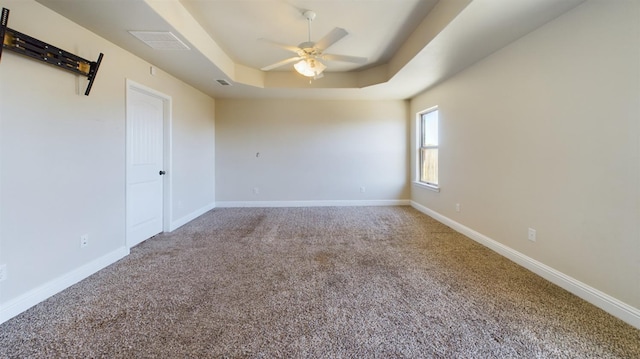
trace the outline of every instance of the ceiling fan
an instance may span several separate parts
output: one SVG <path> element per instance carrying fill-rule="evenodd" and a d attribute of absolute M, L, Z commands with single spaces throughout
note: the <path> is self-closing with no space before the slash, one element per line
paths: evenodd
<path fill-rule="evenodd" d="M 344 37 L 349 33 L 343 28 L 335 28 L 317 42 L 311 42 L 311 22 L 316 18 L 316 13 L 310 10 L 306 10 L 301 14 L 308 20 L 308 41 L 302 43 L 297 46 L 291 46 L 264 39 L 261 40 L 289 51 L 298 55 L 261 68 L 262 71 L 267 71 L 295 62 L 294 69 L 299 73 L 307 77 L 315 79 L 323 77 L 323 71 L 328 67 L 321 61 L 337 61 L 361 64 L 365 64 L 368 58 L 351 56 L 331 54 L 324 53 L 325 50 Z"/>

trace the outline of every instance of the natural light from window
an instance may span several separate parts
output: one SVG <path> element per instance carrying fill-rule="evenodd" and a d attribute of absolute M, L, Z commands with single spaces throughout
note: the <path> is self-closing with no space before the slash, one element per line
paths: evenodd
<path fill-rule="evenodd" d="M 438 138 L 438 110 L 435 108 L 419 114 L 419 127 L 420 141 L 419 145 L 418 182 L 434 187 L 438 187 L 438 147 L 439 143 Z"/>

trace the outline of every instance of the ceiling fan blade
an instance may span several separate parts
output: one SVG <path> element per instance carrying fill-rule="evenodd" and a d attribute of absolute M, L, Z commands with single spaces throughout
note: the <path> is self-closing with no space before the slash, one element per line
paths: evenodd
<path fill-rule="evenodd" d="M 269 44 L 292 52 L 299 55 L 302 50 L 298 47 L 297 46 L 287 45 L 273 41 L 266 39 L 262 38 L 258 39 L 258 40 Z"/>
<path fill-rule="evenodd" d="M 262 71 L 267 71 L 286 65 L 290 63 L 298 61 L 302 59 L 302 57 L 297 56 L 299 57 L 294 57 L 286 59 L 270 65 L 261 68 Z"/>
<path fill-rule="evenodd" d="M 348 62 L 353 63 L 362 64 L 366 63 L 368 59 L 363 57 L 349 56 L 344 55 L 328 54 L 324 54 L 323 56 L 322 54 L 322 59 L 329 61 L 335 61 Z"/>
<path fill-rule="evenodd" d="M 341 28 L 335 28 L 326 35 L 315 44 L 315 47 L 322 51 L 328 48 L 336 42 L 344 37 L 349 34 L 345 29 Z"/>

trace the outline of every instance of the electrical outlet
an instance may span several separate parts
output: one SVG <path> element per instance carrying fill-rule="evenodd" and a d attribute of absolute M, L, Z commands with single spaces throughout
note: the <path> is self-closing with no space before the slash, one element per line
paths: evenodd
<path fill-rule="evenodd" d="M 258 187 L 254 187 L 253 189 L 253 193 L 257 195 L 258 193 L 259 195 L 259 189 Z"/>
<path fill-rule="evenodd" d="M 80 247 L 82 248 L 87 247 L 89 243 L 89 239 L 88 234 L 83 234 L 85 235 L 80 236 Z"/>
<path fill-rule="evenodd" d="M 460 212 L 461 210 L 461 205 L 458 203 L 456 203 L 455 208 L 456 212 Z"/>
<path fill-rule="evenodd" d="M 367 192 L 366 191 L 366 187 L 362 186 L 360 188 L 360 192 L 363 193 Z"/>
<path fill-rule="evenodd" d="M 535 242 L 536 240 L 536 230 L 531 228 L 529 228 L 528 231 L 528 240 Z"/>
<path fill-rule="evenodd" d="M 2 264 L 1 266 L 0 264 L 0 282 L 1 282 L 7 279 L 7 266 L 6 264 Z"/>

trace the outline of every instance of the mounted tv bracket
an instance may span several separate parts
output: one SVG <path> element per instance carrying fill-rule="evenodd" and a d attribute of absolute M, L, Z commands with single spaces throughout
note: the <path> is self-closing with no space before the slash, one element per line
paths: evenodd
<path fill-rule="evenodd" d="M 61 68 L 71 72 L 88 77 L 88 85 L 84 94 L 88 96 L 96 76 L 103 57 L 103 53 L 100 53 L 97 61 L 93 62 L 41 41 L 7 27 L 9 13 L 9 9 L 3 8 L 0 20 L 0 37 L 3 41 L 0 47 L 0 56 L 1 58 L 3 48 Z"/>

